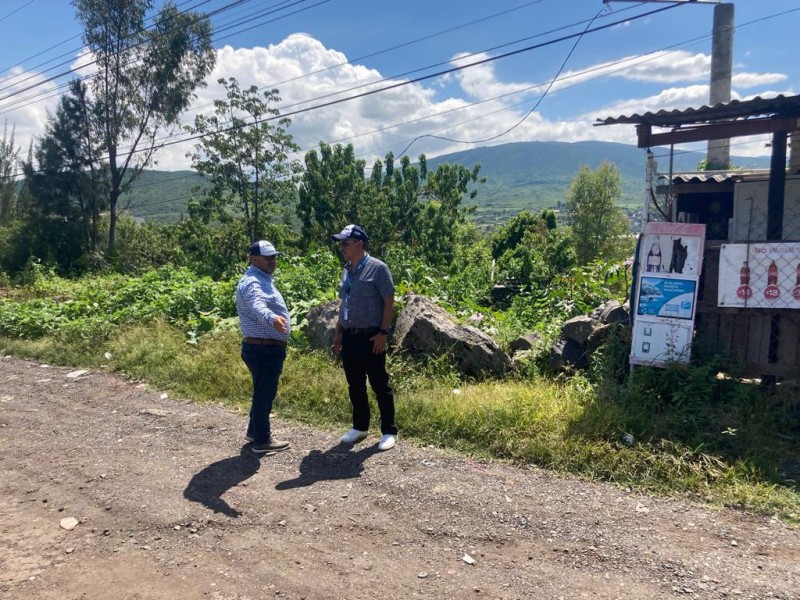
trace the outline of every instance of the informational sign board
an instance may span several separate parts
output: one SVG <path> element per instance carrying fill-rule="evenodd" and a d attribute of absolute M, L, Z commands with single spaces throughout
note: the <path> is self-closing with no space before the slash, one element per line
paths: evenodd
<path fill-rule="evenodd" d="M 637 259 L 638 268 L 634 299 L 635 313 L 630 364 L 662 366 L 669 362 L 689 362 L 694 322 L 699 278 L 702 268 L 705 228 L 705 224 L 652 222 L 645 225 Z"/>
<path fill-rule="evenodd" d="M 723 307 L 754 308 L 800 309 L 800 243 L 774 243 L 756 242 L 747 244 L 725 244 L 721 246 L 720 254 L 718 292 L 718 306 Z"/>
<path fill-rule="evenodd" d="M 639 255 L 640 272 L 647 275 L 658 274 L 699 277 L 702 264 L 705 230 L 705 224 L 667 223 L 654 222 L 646 223 Z"/>
<path fill-rule="evenodd" d="M 642 277 L 638 295 L 637 310 L 637 315 L 644 316 L 670 317 L 680 319 L 693 320 L 694 314 L 697 281 L 693 279 L 677 279 L 662 277 Z"/>
<path fill-rule="evenodd" d="M 689 362 L 693 328 L 693 322 L 673 320 L 641 318 L 635 321 L 633 336 L 631 360 L 632 364 L 646 364 L 659 366 L 669 362 Z"/>

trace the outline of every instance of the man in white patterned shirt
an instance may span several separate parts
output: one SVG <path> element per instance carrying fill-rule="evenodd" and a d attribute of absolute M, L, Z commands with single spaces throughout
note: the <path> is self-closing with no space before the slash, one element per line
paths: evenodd
<path fill-rule="evenodd" d="M 274 284 L 274 273 L 279 253 L 269 241 L 256 241 L 250 248 L 250 265 L 238 282 L 236 290 L 236 303 L 243 337 L 241 355 L 252 376 L 253 393 L 246 439 L 253 443 L 252 452 L 259 454 L 273 454 L 289 448 L 289 442 L 276 440 L 272 435 L 269 417 L 278 387 L 278 383 L 286 355 L 286 346 L 290 331 L 290 317 L 284 299 Z"/>

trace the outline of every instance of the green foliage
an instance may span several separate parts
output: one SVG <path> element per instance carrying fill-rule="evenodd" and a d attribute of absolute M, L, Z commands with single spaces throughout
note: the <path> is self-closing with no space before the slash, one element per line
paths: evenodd
<path fill-rule="evenodd" d="M 236 313 L 233 298 L 233 282 L 215 282 L 207 278 L 197 278 L 187 270 L 164 268 L 150 272 L 137 279 L 114 277 L 99 278 L 71 286 L 59 286 L 60 277 L 43 275 L 41 266 L 32 261 L 30 268 L 22 275 L 38 294 L 48 296 L 35 298 L 25 301 L 0 303 L 0 335 L 33 339 L 43 336 L 68 331 L 80 332 L 82 324 L 94 335 L 100 334 L 102 340 L 115 326 L 145 323 L 161 318 L 193 329 L 199 320 L 211 314 L 221 317 L 231 316 Z"/>
<path fill-rule="evenodd" d="M 193 168 L 208 181 L 210 186 L 199 190 L 201 196 L 190 204 L 190 213 L 205 224 L 215 220 L 225 223 L 240 215 L 244 218 L 246 232 L 250 240 L 265 238 L 268 224 L 277 222 L 276 216 L 283 213 L 285 222 L 289 219 L 288 207 L 295 197 L 295 184 L 302 167 L 298 161 L 290 159 L 290 155 L 299 149 L 286 129 L 290 123 L 289 118 L 279 118 L 279 110 L 269 106 L 280 101 L 277 88 L 260 93 L 256 85 L 242 90 L 235 78 L 217 80 L 226 89 L 226 99 L 214 101 L 215 110 L 212 115 L 196 115 L 193 127 L 187 128 L 191 134 L 202 136 L 192 157 Z"/>
<path fill-rule="evenodd" d="M 104 165 L 108 166 L 108 192 L 109 222 L 106 253 L 113 258 L 116 251 L 116 228 L 119 212 L 117 204 L 120 196 L 150 162 L 159 146 L 164 140 L 161 134 L 177 123 L 179 115 L 189 106 L 194 91 L 212 70 L 216 57 L 211 41 L 211 23 L 207 16 L 178 8 L 167 1 L 156 15 L 147 15 L 152 7 L 151 0 L 73 0 L 77 18 L 83 26 L 83 42 L 93 56 L 98 73 L 91 81 L 91 100 L 86 103 L 86 115 L 83 132 L 102 153 L 92 156 L 91 163 L 97 171 Z M 152 16 L 153 26 L 146 26 L 146 19 Z"/>
<path fill-rule="evenodd" d="M 552 211 L 545 211 L 538 217 L 524 210 L 492 237 L 492 255 L 497 261 L 498 279 L 515 281 L 522 289 L 543 288 L 549 286 L 553 278 L 576 265 L 576 258 L 572 238 L 567 230 L 557 227 L 555 216 Z"/>
<path fill-rule="evenodd" d="M 321 143 L 319 156 L 315 150 L 306 154 L 306 168 L 299 191 L 298 215 L 302 221 L 304 245 L 321 244 L 334 232 L 350 222 L 362 225 L 370 235 L 370 251 L 379 256 L 386 256 L 390 248 L 403 245 L 430 264 L 439 267 L 450 265 L 455 255 L 457 232 L 474 209 L 462 206 L 464 197 L 474 198 L 477 191 L 470 187 L 478 181 L 479 166 L 469 169 L 460 165 L 441 164 L 435 171 L 429 172 L 423 155 L 418 166 L 412 165 L 408 156 L 402 157 L 398 167 L 391 152 L 383 161 L 376 161 L 369 180 L 364 180 L 364 163 L 355 159 L 353 145 L 330 147 Z"/>
<path fill-rule="evenodd" d="M 542 334 L 549 340 L 553 339 L 565 321 L 575 316 L 588 314 L 593 309 L 609 299 L 625 299 L 628 286 L 627 271 L 614 263 L 597 262 L 586 265 L 573 267 L 564 273 L 555 275 L 546 287 L 532 289 L 515 296 L 503 325 L 508 330 L 505 337 L 513 337 L 531 331 L 537 331 Z"/>
<path fill-rule="evenodd" d="M 15 175 L 19 165 L 19 150 L 14 141 L 14 127 L 9 136 L 7 120 L 5 121 L 2 138 L 0 138 L 0 226 L 8 225 L 17 210 Z"/>
<path fill-rule="evenodd" d="M 320 143 L 319 154 L 314 149 L 305 154 L 305 168 L 299 188 L 297 212 L 301 222 L 302 231 L 301 237 L 303 248 L 327 246 L 332 233 L 339 231 L 346 223 L 358 223 L 365 227 L 373 239 L 381 241 L 384 228 L 379 226 L 378 221 L 385 210 L 375 210 L 376 203 L 375 190 L 369 187 L 364 177 L 365 161 L 355 159 L 355 151 L 352 143 L 345 146 Z M 382 248 L 376 247 L 376 252 L 381 253 Z"/>
<path fill-rule="evenodd" d="M 579 264 L 586 264 L 596 259 L 619 260 L 630 254 L 633 245 L 629 232 L 629 225 L 626 217 L 618 205 L 621 188 L 621 178 L 618 170 L 613 164 L 606 162 L 593 172 L 587 165 L 582 167 L 572 186 L 565 206 L 568 224 L 572 227 L 574 243 Z"/>

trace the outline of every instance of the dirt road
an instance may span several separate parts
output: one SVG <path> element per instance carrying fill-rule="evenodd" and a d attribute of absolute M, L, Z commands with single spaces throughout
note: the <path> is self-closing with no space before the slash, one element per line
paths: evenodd
<path fill-rule="evenodd" d="M 107 373 L 93 371 L 69 378 L 70 369 L 48 367 L 7 357 L 0 362 L 0 597 L 19 599 L 232 599 L 567 598 L 800 598 L 800 532 L 773 520 L 629 493 L 609 485 L 555 477 L 542 470 L 471 461 L 402 442 L 392 452 L 376 452 L 377 434 L 354 448 L 338 445 L 339 431 L 319 431 L 276 420 L 275 430 L 294 444 L 290 451 L 259 459 L 243 445 L 244 417 L 222 408 L 173 400 Z M 79 523 L 67 531 L 60 524 L 71 517 Z"/>

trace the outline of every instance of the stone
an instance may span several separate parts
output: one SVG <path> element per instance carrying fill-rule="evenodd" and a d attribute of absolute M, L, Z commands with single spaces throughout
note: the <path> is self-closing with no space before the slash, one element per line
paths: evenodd
<path fill-rule="evenodd" d="M 585 344 L 597 325 L 595 320 L 588 316 L 577 316 L 567 321 L 562 327 L 562 335 L 566 338 L 574 341 L 580 344 Z"/>
<path fill-rule="evenodd" d="M 338 318 L 340 300 L 336 300 L 313 308 L 308 312 L 306 330 L 310 346 L 316 349 L 323 349 L 331 352 Z"/>
<path fill-rule="evenodd" d="M 60 527 L 68 531 L 75 529 L 79 523 L 78 519 L 71 517 L 65 517 L 60 520 Z"/>
<path fill-rule="evenodd" d="M 603 305 L 599 321 L 604 324 L 623 323 L 630 323 L 630 318 L 629 311 L 618 301 L 614 300 L 610 300 Z"/>
<path fill-rule="evenodd" d="M 452 359 L 454 364 L 459 371 L 467 376 L 482 377 L 489 375 L 502 375 L 510 368 L 510 358 L 491 337 L 476 328 L 456 323 L 452 316 L 428 298 L 418 295 L 407 295 L 405 299 L 405 307 L 398 318 L 394 333 L 393 347 L 402 350 L 414 358 L 423 360 L 448 354 Z"/>
<path fill-rule="evenodd" d="M 541 335 L 537 332 L 531 332 L 521 336 L 510 343 L 509 347 L 512 353 L 512 354 L 519 351 L 524 351 L 536 349 L 539 345 L 541 341 Z"/>
<path fill-rule="evenodd" d="M 562 334 L 554 344 L 551 349 L 549 363 L 551 369 L 556 372 L 568 370 L 571 368 L 583 369 L 588 367 L 589 363 L 589 358 L 585 347 L 574 340 L 565 338 Z"/>

